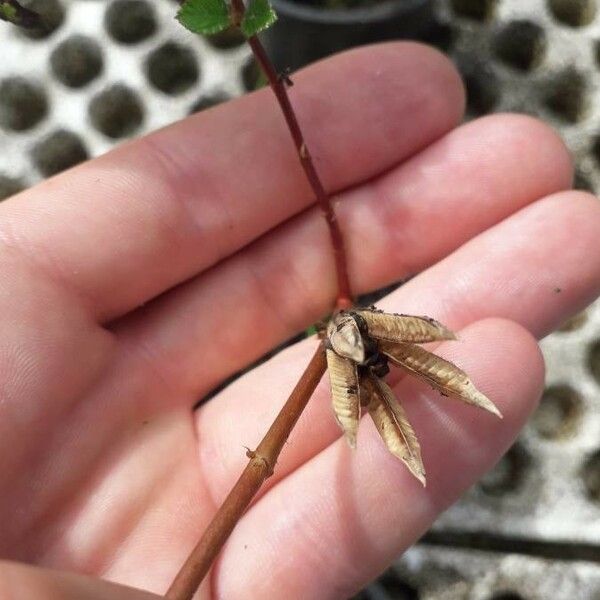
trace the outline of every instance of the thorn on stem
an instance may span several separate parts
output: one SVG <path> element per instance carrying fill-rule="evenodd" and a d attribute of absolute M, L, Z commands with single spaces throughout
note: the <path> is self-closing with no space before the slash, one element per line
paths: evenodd
<path fill-rule="evenodd" d="M 247 452 L 246 451 L 246 456 L 253 461 L 260 461 L 265 465 L 266 469 L 266 474 L 265 478 L 269 477 L 274 473 L 274 468 L 271 464 L 268 458 L 262 455 L 257 454 L 257 452 L 246 448 Z"/>
<path fill-rule="evenodd" d="M 291 74 L 291 70 L 288 66 L 282 72 L 278 73 L 278 80 L 280 83 L 284 83 L 286 86 L 291 87 L 295 84 L 294 83 L 290 76 Z"/>

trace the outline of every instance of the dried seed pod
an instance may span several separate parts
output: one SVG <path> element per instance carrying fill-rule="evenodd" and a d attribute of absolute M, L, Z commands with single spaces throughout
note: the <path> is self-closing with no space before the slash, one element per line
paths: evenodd
<path fill-rule="evenodd" d="M 425 343 L 427 342 L 456 339 L 455 334 L 436 320 L 427 317 L 395 314 L 390 314 L 374 309 L 360 309 L 354 311 L 365 323 L 370 336 L 379 340 L 384 340 L 395 342 Z"/>
<path fill-rule="evenodd" d="M 365 358 L 365 350 L 363 338 L 356 321 L 351 314 L 344 312 L 340 312 L 333 317 L 328 326 L 327 330 L 327 334 L 329 342 L 334 351 L 340 356 L 350 359 L 358 363 L 362 363 Z"/>
<path fill-rule="evenodd" d="M 361 382 L 361 394 L 363 394 L 363 402 L 368 402 L 368 409 L 380 435 L 391 453 L 404 462 L 412 474 L 425 486 L 425 471 L 421 456 L 420 446 L 415 433 L 408 421 L 406 413 L 395 397 L 391 389 L 383 380 L 370 376 L 365 376 Z"/>
<path fill-rule="evenodd" d="M 336 419 L 341 427 L 350 446 L 355 449 L 360 416 L 360 408 L 359 385 L 356 363 L 340 356 L 333 350 L 327 349 L 326 354 L 332 397 L 332 405 Z"/>
<path fill-rule="evenodd" d="M 395 364 L 424 380 L 445 395 L 451 395 L 490 412 L 502 418 L 501 413 L 491 400 L 489 399 L 476 388 L 466 373 L 452 363 L 418 346 L 411 344 L 390 343 L 384 341 L 379 344 L 381 352 Z"/>

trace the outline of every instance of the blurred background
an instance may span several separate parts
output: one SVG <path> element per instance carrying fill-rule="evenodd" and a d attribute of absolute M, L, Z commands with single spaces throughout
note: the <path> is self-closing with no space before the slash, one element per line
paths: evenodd
<path fill-rule="evenodd" d="M 469 491 L 459 503 L 442 516 L 425 538 L 356 598 L 378 600 L 600 600 L 600 303 L 594 305 L 541 342 L 548 366 L 547 387 L 540 406 L 518 441 L 492 472 Z M 178 4 L 172 0 L 31 0 L 22 3 L 45 14 L 48 32 L 26 32 L 0 22 L 0 199 L 125 141 L 260 86 L 257 70 L 238 35 L 227 33 L 208 39 L 188 35 L 173 19 Z M 311 4 L 329 2 L 340 5 L 325 15 L 322 7 L 296 8 L 290 0 L 276 0 L 282 19 L 266 40 L 278 64 L 295 66 L 343 46 L 377 38 L 412 37 L 437 45 L 457 63 L 468 88 L 468 118 L 505 110 L 524 112 L 543 118 L 560 131 L 577 160 L 576 187 L 592 191 L 600 189 L 600 5 L 594 0 L 391 0 L 362 9 L 358 19 L 342 4 L 358 0 L 303 0 Z M 316 39 L 310 27 L 325 27 Z M 301 40 L 312 40 L 305 49 Z"/>

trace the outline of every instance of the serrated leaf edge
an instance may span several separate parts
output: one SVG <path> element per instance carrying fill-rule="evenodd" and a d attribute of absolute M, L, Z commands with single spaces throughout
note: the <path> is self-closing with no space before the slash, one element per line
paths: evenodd
<path fill-rule="evenodd" d="M 248 38 L 252 37 L 273 25 L 277 19 L 277 15 L 270 4 L 269 0 L 251 0 L 245 12 L 240 25 L 240 28 L 243 34 Z M 252 24 L 252 20 L 256 20 L 256 16 L 253 12 L 254 7 L 260 2 L 264 2 L 267 6 L 268 10 L 267 11 L 268 18 L 265 20 L 258 26 Z"/>

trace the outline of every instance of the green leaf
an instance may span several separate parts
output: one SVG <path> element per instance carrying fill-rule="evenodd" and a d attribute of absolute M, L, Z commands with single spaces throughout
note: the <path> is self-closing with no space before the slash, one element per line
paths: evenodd
<path fill-rule="evenodd" d="M 251 0 L 245 13 L 240 26 L 242 31 L 246 37 L 251 37 L 255 35 L 259 32 L 271 26 L 277 19 L 277 15 L 270 5 L 269 0 Z"/>
<path fill-rule="evenodd" d="M 228 7 L 225 0 L 186 0 L 177 14 L 177 18 L 182 25 L 192 32 L 206 35 L 218 33 L 226 29 L 231 25 Z"/>
<path fill-rule="evenodd" d="M 306 337 L 310 337 L 317 334 L 318 332 L 318 330 L 316 326 L 314 325 L 312 325 L 306 329 L 305 332 Z"/>

